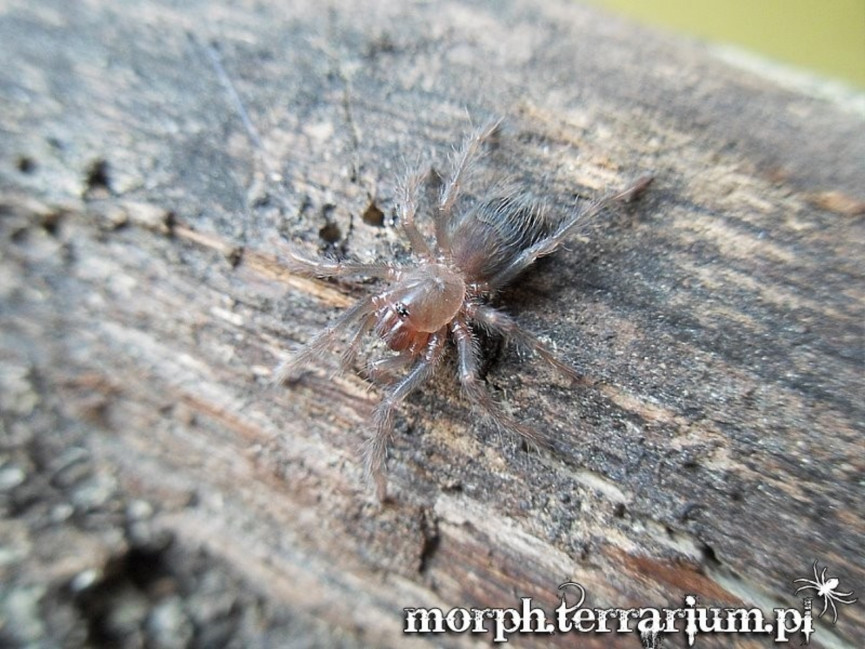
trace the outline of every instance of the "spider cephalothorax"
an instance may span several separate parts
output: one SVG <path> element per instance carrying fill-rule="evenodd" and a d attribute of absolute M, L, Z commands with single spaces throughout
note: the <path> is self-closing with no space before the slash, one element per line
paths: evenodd
<path fill-rule="evenodd" d="M 385 495 L 384 467 L 387 445 L 393 429 L 394 407 L 431 376 L 442 357 L 449 340 L 456 346 L 459 381 L 472 404 L 498 427 L 519 434 L 534 443 L 543 443 L 542 435 L 512 418 L 489 396 L 479 377 L 478 329 L 492 331 L 533 352 L 574 380 L 579 374 L 502 311 L 489 305 L 489 299 L 541 256 L 553 252 L 577 224 L 613 202 L 629 200 L 645 188 L 650 178 L 642 178 L 623 191 L 604 198 L 551 224 L 538 203 L 525 193 L 513 192 L 501 197 L 490 197 L 455 208 L 469 166 L 486 140 L 497 130 L 499 122 L 491 122 L 471 135 L 457 155 L 450 176 L 445 180 L 434 212 L 435 242 L 431 246 L 415 224 L 421 174 L 411 175 L 400 189 L 399 220 L 415 258 L 412 265 L 335 262 L 309 258 L 291 248 L 284 263 L 294 272 L 317 277 L 378 277 L 388 282 L 384 290 L 358 301 L 276 371 L 276 381 L 283 382 L 294 377 L 307 362 L 327 351 L 344 333 L 349 333 L 349 343 L 342 356 L 343 368 L 350 364 L 364 335 L 374 331 L 396 354 L 370 363 L 370 377 L 386 391 L 374 415 L 375 430 L 364 451 L 366 475 L 375 482 L 380 499 Z"/>

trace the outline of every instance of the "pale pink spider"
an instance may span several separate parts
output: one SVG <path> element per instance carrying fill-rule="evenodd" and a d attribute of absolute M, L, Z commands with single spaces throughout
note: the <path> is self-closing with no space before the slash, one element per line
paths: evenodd
<path fill-rule="evenodd" d="M 363 336 L 373 331 L 397 354 L 370 363 L 371 380 L 386 389 L 373 417 L 375 430 L 364 450 L 366 478 L 375 482 L 379 499 L 385 498 L 384 468 L 387 448 L 393 429 L 395 407 L 434 373 L 450 338 L 456 346 L 459 380 L 469 401 L 500 429 L 516 433 L 535 445 L 545 443 L 543 435 L 510 417 L 483 387 L 479 374 L 478 329 L 494 332 L 536 354 L 574 381 L 580 375 L 504 312 L 488 305 L 489 300 L 541 256 L 552 253 L 577 225 L 616 201 L 629 201 L 651 182 L 646 176 L 622 191 L 596 201 L 586 209 L 553 222 L 527 192 L 483 196 L 480 200 L 458 201 L 467 170 L 483 144 L 498 130 L 498 120 L 479 129 L 466 140 L 440 193 L 434 212 L 435 243 L 431 246 L 415 224 L 421 173 L 414 173 L 401 185 L 398 218 L 416 259 L 410 266 L 387 263 L 362 264 L 308 258 L 295 248 L 289 248 L 284 264 L 294 273 L 323 278 L 372 276 L 389 282 L 385 289 L 358 301 L 275 371 L 275 379 L 282 384 L 297 377 L 302 367 L 331 348 L 345 332 L 350 340 L 341 358 L 343 370 L 353 361 Z M 403 375 L 394 376 L 395 371 L 407 369 Z"/>
<path fill-rule="evenodd" d="M 819 576 L 817 572 L 818 566 L 816 559 L 813 565 L 814 580 L 804 579 L 797 579 L 792 583 L 805 583 L 806 585 L 801 587 L 796 590 L 796 594 L 804 590 L 811 589 L 816 591 L 816 596 L 824 598 L 824 605 L 823 609 L 818 617 L 822 617 L 830 605 L 833 612 L 833 624 L 836 624 L 838 615 L 835 602 L 843 604 L 854 604 L 859 598 L 846 599 L 854 595 L 853 591 L 847 592 L 835 592 L 840 582 L 837 578 L 832 578 L 826 579 L 826 573 L 829 567 L 824 567 Z"/>
<path fill-rule="evenodd" d="M 483 144 L 500 128 L 498 119 L 475 131 L 457 154 L 434 211 L 435 242 L 432 247 L 414 223 L 423 173 L 411 174 L 400 188 L 398 218 L 416 259 L 414 264 L 340 262 L 309 258 L 295 248 L 289 248 L 284 263 L 292 273 L 322 278 L 371 277 L 388 281 L 385 290 L 360 300 L 273 372 L 275 382 L 284 383 L 298 377 L 301 368 L 333 347 L 343 332 L 350 333 L 349 342 L 341 357 L 341 369 L 346 369 L 354 359 L 364 335 L 374 331 L 397 354 L 370 363 L 369 377 L 386 391 L 373 416 L 375 432 L 364 448 L 366 478 L 374 482 L 380 500 L 387 494 L 384 473 L 387 445 L 393 432 L 395 407 L 432 375 L 442 357 L 449 337 L 457 350 L 459 379 L 470 402 L 499 428 L 516 433 L 535 445 L 545 445 L 545 436 L 509 416 L 484 388 L 480 379 L 477 329 L 494 332 L 538 355 L 574 382 L 582 377 L 507 314 L 487 304 L 493 297 L 540 257 L 552 253 L 578 224 L 593 217 L 614 202 L 630 202 L 651 183 L 651 176 L 642 177 L 622 191 L 601 198 L 583 210 L 555 221 L 528 192 L 489 188 L 479 200 L 459 201 L 468 170 Z M 273 177 L 258 134 L 213 44 L 205 48 L 219 79 L 225 87 L 262 162 Z M 406 369 L 402 377 L 394 373 Z"/>

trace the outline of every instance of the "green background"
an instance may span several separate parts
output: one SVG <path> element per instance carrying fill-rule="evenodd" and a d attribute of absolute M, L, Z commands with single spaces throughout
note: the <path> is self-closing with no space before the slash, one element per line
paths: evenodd
<path fill-rule="evenodd" d="M 865 90 L 865 0 L 590 0 L 595 4 L 632 16 L 644 22 L 667 27 L 716 42 L 736 44 L 772 59 L 804 68 L 823 76 L 836 78 Z"/>

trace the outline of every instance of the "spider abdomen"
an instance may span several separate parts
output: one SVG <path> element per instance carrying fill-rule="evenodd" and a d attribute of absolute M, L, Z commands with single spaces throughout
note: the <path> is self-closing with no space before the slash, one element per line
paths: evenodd
<path fill-rule="evenodd" d="M 512 195 L 476 204 L 450 231 L 451 251 L 454 261 L 467 275 L 477 281 L 488 281 L 513 260 L 518 254 L 549 234 L 552 228 L 540 206 L 528 195 Z"/>

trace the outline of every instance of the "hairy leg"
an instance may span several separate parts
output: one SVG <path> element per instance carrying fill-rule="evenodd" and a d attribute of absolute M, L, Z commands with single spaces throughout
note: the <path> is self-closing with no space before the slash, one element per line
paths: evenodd
<path fill-rule="evenodd" d="M 351 366 L 356 359 L 361 341 L 365 335 L 371 331 L 376 322 L 375 312 L 366 315 L 361 320 L 357 330 L 341 355 L 340 364 L 341 370 L 345 371 Z"/>
<path fill-rule="evenodd" d="M 521 327 L 513 318 L 501 311 L 485 305 L 477 305 L 468 310 L 468 314 L 470 318 L 485 328 L 501 335 L 506 339 L 520 345 L 536 354 L 568 378 L 575 382 L 583 382 L 583 378 L 575 368 L 559 359 L 554 353 L 535 336 Z"/>
<path fill-rule="evenodd" d="M 390 356 L 370 362 L 367 369 L 367 379 L 376 384 L 390 384 L 393 373 L 404 368 L 416 359 L 409 351 L 405 351 L 394 356 Z"/>
<path fill-rule="evenodd" d="M 387 391 L 383 400 L 376 409 L 373 419 L 375 428 L 374 433 L 364 448 L 364 457 L 365 473 L 367 480 L 374 482 L 378 498 L 383 501 L 386 496 L 385 462 L 388 444 L 392 436 L 394 421 L 394 413 L 396 406 L 433 374 L 445 348 L 446 330 L 443 329 L 431 336 L 424 353 L 407 375 L 397 382 Z"/>
<path fill-rule="evenodd" d="M 280 364 L 274 372 L 273 383 L 282 384 L 297 378 L 299 371 L 302 367 L 315 359 L 324 355 L 343 332 L 357 321 L 363 318 L 366 323 L 367 317 L 372 314 L 375 308 L 373 302 L 375 296 L 371 296 L 356 303 L 345 311 L 329 326 L 314 336 L 297 354 Z M 356 334 L 352 341 L 353 345 L 360 337 Z"/>
<path fill-rule="evenodd" d="M 563 223 L 555 232 L 526 249 L 488 281 L 489 285 L 495 289 L 506 285 L 540 257 L 552 253 L 573 230 L 579 224 L 590 220 L 612 204 L 624 202 L 629 202 L 641 194 L 653 179 L 649 176 L 643 176 L 624 190 L 601 198 Z"/>
<path fill-rule="evenodd" d="M 280 262 L 291 272 L 302 276 L 322 278 L 333 278 L 359 276 L 382 278 L 393 280 L 399 271 L 393 265 L 382 263 L 375 263 L 369 264 L 353 262 L 333 261 L 308 257 L 296 247 L 282 244 L 278 247 L 286 254 L 279 256 Z"/>
<path fill-rule="evenodd" d="M 473 158 L 477 155 L 480 147 L 483 143 L 493 136 L 501 124 L 501 118 L 488 122 L 474 132 L 465 142 L 462 148 L 456 155 L 451 174 L 442 189 L 438 209 L 435 216 L 435 230 L 437 246 L 440 250 L 449 248 L 447 227 L 451 219 L 452 211 L 461 187 L 465 172 Z"/>
<path fill-rule="evenodd" d="M 535 445 L 542 446 L 548 446 L 548 441 L 543 434 L 517 421 L 504 412 L 503 408 L 489 394 L 483 386 L 478 375 L 478 352 L 476 338 L 467 323 L 460 318 L 451 323 L 451 330 L 456 343 L 458 355 L 459 378 L 465 392 L 471 403 L 480 410 L 481 414 L 488 418 L 499 428 L 517 434 Z"/>
<path fill-rule="evenodd" d="M 417 208 L 417 195 L 422 176 L 418 171 L 406 177 L 401 186 L 400 209 L 400 223 L 414 251 L 421 256 L 428 258 L 432 258 L 432 252 L 429 245 L 416 226 L 414 219 Z"/>

